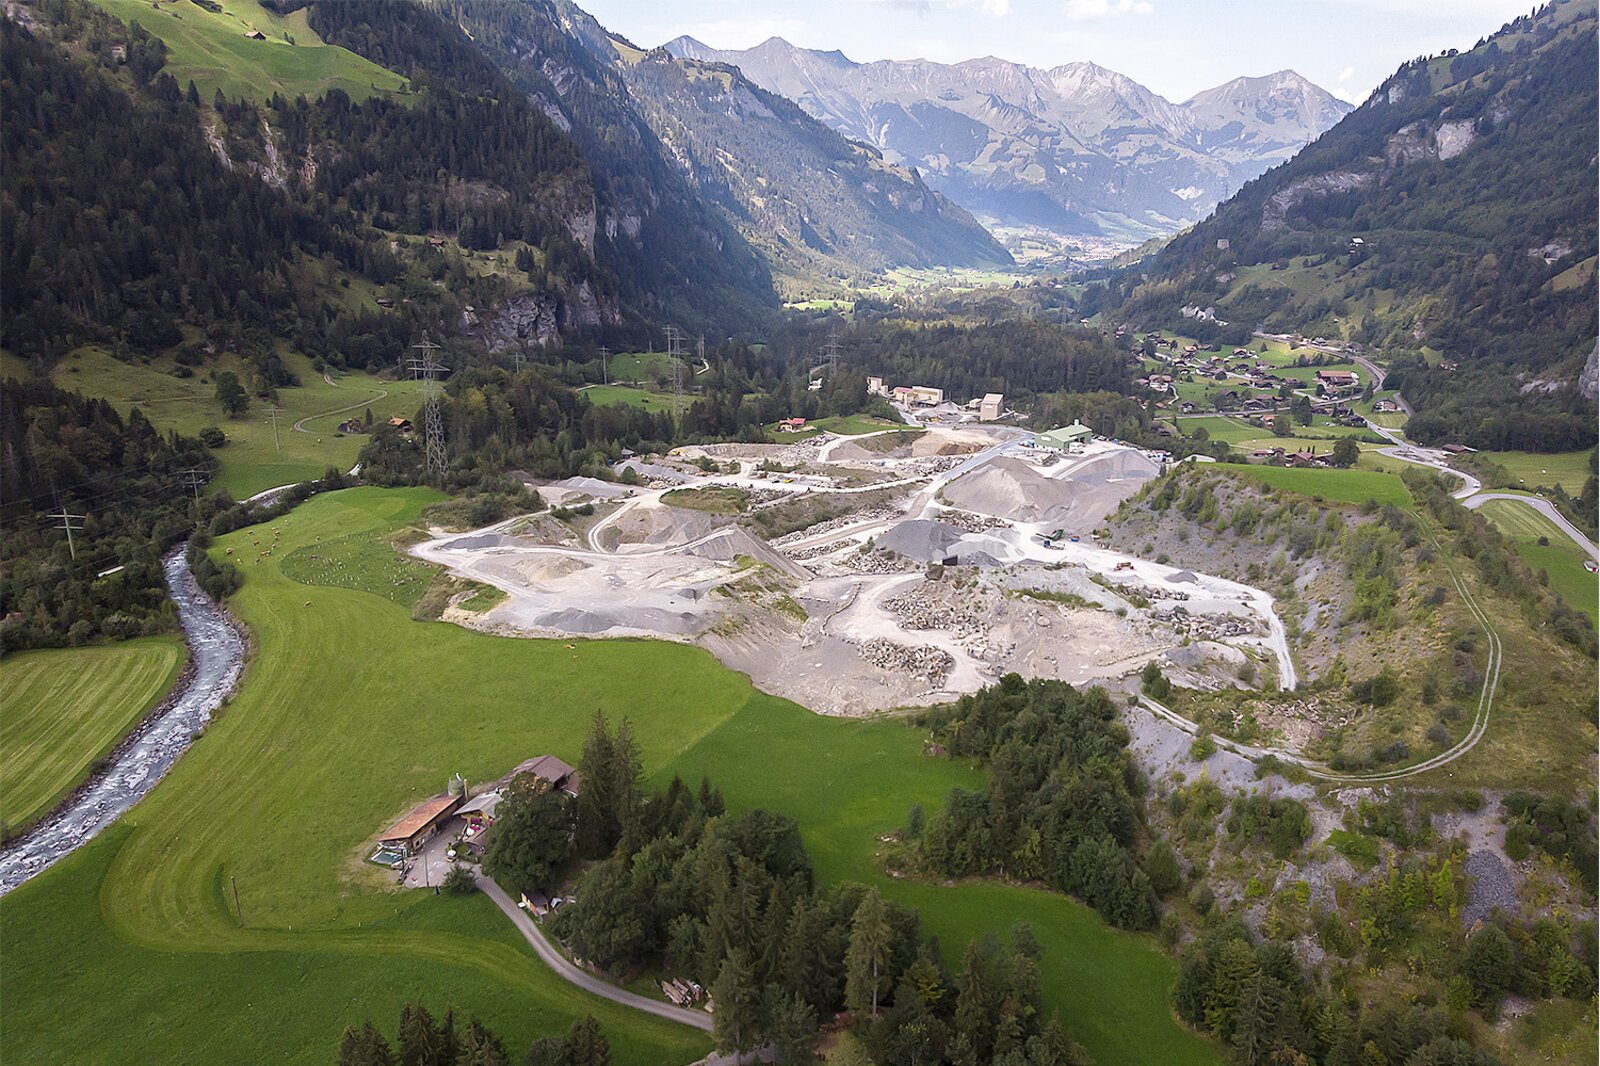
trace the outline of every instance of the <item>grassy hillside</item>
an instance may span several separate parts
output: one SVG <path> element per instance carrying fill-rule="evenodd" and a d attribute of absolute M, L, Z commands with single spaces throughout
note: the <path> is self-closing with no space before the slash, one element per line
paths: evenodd
<path fill-rule="evenodd" d="M 1543 515 L 1530 507 L 1510 500 L 1490 500 L 1479 509 L 1514 545 L 1517 552 L 1535 572 L 1542 570 L 1548 575 L 1549 588 L 1573 607 L 1584 612 L 1597 621 L 1597 597 L 1600 593 L 1600 578 L 1584 569 L 1583 563 L 1588 557 L 1571 540 L 1568 535 Z"/>
<path fill-rule="evenodd" d="M 1313 498 L 1342 503 L 1360 504 L 1372 499 L 1380 504 L 1411 505 L 1411 496 L 1402 480 L 1397 475 L 1372 471 L 1317 468 L 1299 468 L 1219 464 L 1217 468 L 1246 474 L 1273 488 L 1283 489 Z"/>
<path fill-rule="evenodd" d="M 6 833 L 18 831 L 46 813 L 86 777 L 94 763 L 108 753 L 169 690 L 185 658 L 183 645 L 176 637 L 147 637 L 104 646 L 22 652 L 0 660 L 0 824 Z"/>
<path fill-rule="evenodd" d="M 476 903 L 394 891 L 388 875 L 360 860 L 377 829 L 456 772 L 481 781 L 534 754 L 551 752 L 575 761 L 593 711 L 633 719 L 649 773 L 714 772 L 735 804 L 768 804 L 799 817 L 823 876 L 878 881 L 873 834 L 900 822 L 910 804 L 936 805 L 953 784 L 975 782 L 969 769 L 921 757 L 919 734 L 898 724 L 827 720 L 760 693 L 699 650 L 651 641 L 517 641 L 411 619 L 408 606 L 355 588 L 300 584 L 284 574 L 282 560 L 342 536 L 382 537 L 413 522 L 435 493 L 362 488 L 316 498 L 282 520 L 218 539 L 247 575 L 232 605 L 253 632 L 256 654 L 234 703 L 116 832 L 0 902 L 0 945 L 8 964 L 7 1054 L 38 1061 L 62 1046 L 87 1049 L 81 1061 L 129 1061 L 154 1054 L 190 1061 L 231 1057 L 242 1043 L 292 1061 L 325 1062 L 347 1020 L 389 1016 L 409 997 L 474 1009 L 516 1047 L 590 1009 L 611 1035 L 619 1064 L 687 1062 L 706 1052 L 704 1036 L 603 1005 L 561 983 L 527 957 L 502 918 Z M 1107 1063 L 1136 1042 L 1162 1047 L 1167 1062 L 1215 1062 L 1208 1046 L 1179 1030 L 1166 1003 L 1174 968 L 1147 938 L 1114 933 L 1065 897 L 990 885 L 939 888 L 891 883 L 884 888 L 924 907 L 927 925 L 949 948 L 1027 917 L 1047 946 L 1044 984 L 1073 1034 Z M 355 553 L 340 584 L 381 588 L 391 573 L 369 553 Z M 1110 981 L 1116 1005 L 1091 1017 L 1080 1006 Z M 236 882 L 244 919 L 241 929 L 230 906 Z M 772 774 L 777 749 L 790 770 Z"/>
<path fill-rule="evenodd" d="M 289 99 L 302 94 L 311 99 L 330 89 L 340 89 L 356 100 L 403 89 L 406 79 L 342 47 L 325 44 L 307 22 L 307 8 L 282 17 L 251 0 L 211 0 L 205 5 L 189 0 L 93 0 L 115 17 L 137 24 L 161 39 L 171 52 L 166 69 L 184 87 L 192 80 L 208 103 L 218 89 L 229 99 L 264 99 L 278 92 Z M 252 31 L 264 34 L 264 41 L 246 37 Z"/>
<path fill-rule="evenodd" d="M 301 385 L 278 390 L 278 428 L 276 440 L 268 411 L 272 404 L 255 398 L 241 418 L 228 418 L 215 399 L 214 373 L 230 369 L 247 381 L 249 372 L 237 358 L 227 356 L 183 379 L 171 375 L 175 365 L 167 357 L 147 363 L 121 362 L 103 349 L 91 346 L 71 352 L 51 373 L 58 386 L 110 399 L 122 412 L 138 406 L 157 428 L 194 436 L 203 427 L 216 426 L 225 432 L 229 442 L 215 452 L 222 465 L 212 489 L 225 489 L 239 499 L 271 487 L 320 476 L 329 466 L 348 471 L 368 437 L 364 435 L 340 435 L 338 423 L 371 410 L 378 421 L 395 415 L 414 419 L 421 405 L 420 384 L 412 380 L 386 381 L 365 373 L 331 371 L 332 385 L 317 373 L 306 357 L 285 352 L 284 361 Z"/>

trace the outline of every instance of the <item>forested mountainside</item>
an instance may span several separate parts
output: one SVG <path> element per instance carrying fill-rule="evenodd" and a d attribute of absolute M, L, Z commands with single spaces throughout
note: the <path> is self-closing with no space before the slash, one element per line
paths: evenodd
<path fill-rule="evenodd" d="M 770 262 L 779 273 L 802 285 L 827 277 L 837 279 L 898 266 L 984 265 L 1010 262 L 1010 256 L 968 212 L 928 188 L 914 169 L 888 164 L 877 150 L 843 137 L 786 99 L 764 91 L 731 66 L 676 58 L 661 48 L 646 53 L 610 35 L 582 10 L 565 1 L 558 6 L 567 28 L 601 60 L 612 65 L 622 76 L 647 121 L 694 184 Z"/>
<path fill-rule="evenodd" d="M 1391 379 L 1418 410 L 1406 431 L 1421 442 L 1457 441 L 1484 448 L 1558 450 L 1591 446 L 1596 438 L 1594 371 L 1583 371 L 1596 339 L 1597 88 L 1596 6 L 1593 0 L 1559 0 L 1509 24 L 1474 48 L 1409 62 L 1384 83 L 1364 105 L 1285 165 L 1246 186 L 1206 221 L 1086 298 L 1086 313 L 1099 308 L 1122 320 L 1170 325 L 1238 343 L 1254 329 L 1293 330 L 1361 342 L 1392 365 Z"/>
<path fill-rule="evenodd" d="M 890 161 L 917 166 L 932 187 L 1002 227 L 1039 227 L 1065 235 L 1109 235 L 1137 241 L 1198 220 L 1241 183 L 1288 157 L 1350 110 L 1347 105 L 1292 71 L 1230 81 L 1180 104 L 1168 101 L 1126 76 L 1090 63 L 1071 63 L 1045 70 L 988 57 L 950 65 L 926 60 L 855 62 L 840 53 L 799 48 L 778 37 L 746 50 L 716 50 L 690 37 L 678 37 L 664 47 L 679 57 L 733 65 L 762 88 L 783 95 L 832 128 L 881 150 Z"/>
<path fill-rule="evenodd" d="M 473 331 L 491 349 L 540 343 L 582 331 L 641 330 L 658 320 L 733 328 L 759 321 L 777 301 L 762 261 L 695 194 L 628 108 L 625 89 L 603 70 L 589 95 L 611 105 L 559 110 L 529 96 L 539 85 L 515 84 L 459 29 L 418 4 L 355 2 L 316 6 L 305 14 L 312 31 L 406 75 L 402 88 L 354 97 L 336 84 L 290 101 L 264 84 L 248 98 L 180 83 L 166 71 L 176 56 L 157 35 L 77 0 L 43 0 L 15 7 L 5 30 L 5 184 L 0 262 L 6 272 L 2 344 L 15 355 L 45 363 L 88 340 L 151 355 L 184 341 L 183 326 L 203 331 L 208 345 L 269 351 L 273 337 L 338 363 L 346 351 L 379 348 L 426 328 L 448 335 Z M 584 59 L 583 51 L 548 21 L 544 58 Z M 469 269 L 461 253 L 497 251 L 516 269 Z M 548 7 L 514 5 L 524 24 L 552 17 Z M 157 12 L 152 24 L 165 33 L 177 16 Z M 261 48 L 293 48 L 284 42 L 253 42 Z M 199 7 L 183 21 L 210 17 Z"/>

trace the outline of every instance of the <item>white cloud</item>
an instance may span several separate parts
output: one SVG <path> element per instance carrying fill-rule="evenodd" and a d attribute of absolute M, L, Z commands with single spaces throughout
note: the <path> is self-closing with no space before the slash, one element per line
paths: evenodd
<path fill-rule="evenodd" d="M 1153 5 L 1147 0 L 1067 0 L 1065 7 L 1066 18 L 1071 21 L 1093 21 L 1127 14 L 1146 15 L 1153 11 Z"/>
<path fill-rule="evenodd" d="M 1356 68 L 1352 66 L 1348 66 L 1341 71 L 1337 77 L 1337 81 L 1342 83 L 1348 81 L 1354 77 L 1356 73 Z"/>

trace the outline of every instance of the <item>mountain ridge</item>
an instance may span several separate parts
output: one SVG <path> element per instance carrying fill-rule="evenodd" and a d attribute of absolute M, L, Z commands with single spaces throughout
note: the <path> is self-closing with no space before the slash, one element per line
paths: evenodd
<path fill-rule="evenodd" d="M 1043 226 L 1065 235 L 1117 235 L 1140 239 L 1191 225 L 1245 181 L 1283 161 L 1351 108 L 1293 71 L 1233 79 L 1178 103 L 1168 100 L 1127 76 L 1090 61 L 1074 61 L 1045 69 L 985 56 L 947 65 L 926 60 L 853 61 L 841 52 L 800 48 L 777 36 L 746 50 L 720 50 L 683 34 L 661 47 L 682 58 L 729 63 L 761 87 L 786 97 L 841 133 L 880 149 L 888 161 L 917 166 L 928 184 L 996 226 Z"/>

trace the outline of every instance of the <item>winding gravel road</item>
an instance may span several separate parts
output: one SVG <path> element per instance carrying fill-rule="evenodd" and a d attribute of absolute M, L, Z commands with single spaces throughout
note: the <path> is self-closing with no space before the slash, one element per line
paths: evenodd
<path fill-rule="evenodd" d="M 163 559 L 163 569 L 188 646 L 190 665 L 173 694 L 115 751 L 111 768 L 88 783 L 51 816 L 0 852 L 0 895 L 8 892 L 93 838 L 152 789 L 177 760 L 222 701 L 232 693 L 243 667 L 244 642 L 225 612 L 200 589 L 187 566 L 184 543 Z"/>
<path fill-rule="evenodd" d="M 1487 730 L 1500 675 L 1502 660 L 1501 642 L 1490 618 L 1473 597 L 1457 570 L 1452 566 L 1450 572 L 1454 586 L 1488 638 L 1489 652 L 1479 699 L 1471 727 L 1463 738 L 1448 749 L 1416 764 L 1391 770 L 1362 773 L 1345 773 L 1332 770 L 1326 764 L 1281 748 L 1251 745 L 1218 737 L 1214 738 L 1217 745 L 1253 760 L 1271 757 L 1300 766 L 1311 776 L 1331 783 L 1351 785 L 1378 784 L 1406 779 L 1444 766 L 1458 759 L 1474 748 Z M 1197 735 L 1200 725 L 1142 694 L 1138 701 L 1150 711 L 1186 732 Z"/>

